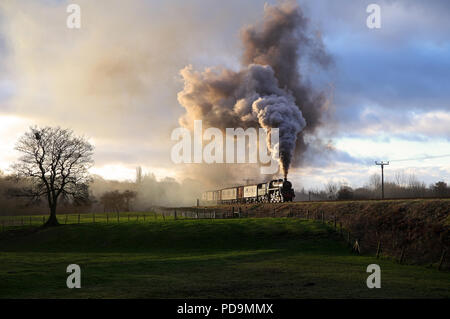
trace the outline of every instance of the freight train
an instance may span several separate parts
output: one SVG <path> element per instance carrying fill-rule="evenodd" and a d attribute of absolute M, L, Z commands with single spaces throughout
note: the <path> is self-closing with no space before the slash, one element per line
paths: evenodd
<path fill-rule="evenodd" d="M 292 183 L 286 179 L 277 179 L 279 180 L 274 180 L 264 183 L 234 187 L 211 191 L 207 191 L 202 194 L 202 202 L 205 204 L 223 204 L 246 203 L 253 203 L 257 202 L 262 203 L 276 203 L 292 201 L 295 196 L 294 190 L 292 187 Z"/>

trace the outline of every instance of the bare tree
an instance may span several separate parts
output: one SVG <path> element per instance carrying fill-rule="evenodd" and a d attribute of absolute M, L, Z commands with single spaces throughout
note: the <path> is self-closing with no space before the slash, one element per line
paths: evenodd
<path fill-rule="evenodd" d="M 117 190 L 106 192 L 100 197 L 100 201 L 104 207 L 104 212 L 110 211 L 119 213 L 121 211 L 125 211 L 130 212 L 130 202 L 136 198 L 137 193 L 133 191 L 127 190 L 121 193 Z"/>
<path fill-rule="evenodd" d="M 431 186 L 431 188 L 437 197 L 444 197 L 448 196 L 449 192 L 449 190 L 446 183 L 444 181 L 440 181 Z"/>
<path fill-rule="evenodd" d="M 139 166 L 137 167 L 136 168 L 136 184 L 141 184 L 143 180 L 142 168 L 143 167 Z"/>
<path fill-rule="evenodd" d="M 408 179 L 404 171 L 402 170 L 398 170 L 394 172 L 394 179 L 397 186 L 402 187 L 406 186 L 407 184 Z"/>
<path fill-rule="evenodd" d="M 137 194 L 136 192 L 128 190 L 125 190 L 122 194 L 123 197 L 125 202 L 125 207 L 126 211 L 130 211 L 130 202 L 134 199 L 136 198 Z"/>
<path fill-rule="evenodd" d="M 337 193 L 337 199 L 340 200 L 349 200 L 353 199 L 353 191 L 351 187 L 347 186 L 341 186 L 338 192 Z"/>
<path fill-rule="evenodd" d="M 56 214 L 59 198 L 66 198 L 80 201 L 88 199 L 88 185 L 90 178 L 88 170 L 92 165 L 93 146 L 84 138 L 75 136 L 72 130 L 55 127 L 47 127 L 41 128 L 33 127 L 17 141 L 15 149 L 23 154 L 17 163 L 12 166 L 18 177 L 28 180 L 30 186 L 21 191 L 21 195 L 36 199 L 45 197 L 48 202 L 50 214 L 45 226 L 51 226 L 58 225 Z"/>
<path fill-rule="evenodd" d="M 408 188 L 414 197 L 421 197 L 425 196 L 426 186 L 425 184 L 417 179 L 414 173 L 412 173 L 409 175 L 408 182 Z"/>
<path fill-rule="evenodd" d="M 336 198 L 336 195 L 339 189 L 339 188 L 338 184 L 333 182 L 334 181 L 330 181 L 326 184 L 325 185 L 325 189 L 328 195 L 328 199 L 332 199 L 332 200 Z"/>
<path fill-rule="evenodd" d="M 377 174 L 372 174 L 369 179 L 369 185 L 373 190 L 377 190 L 377 189 L 381 188 L 381 177 Z"/>
<path fill-rule="evenodd" d="M 117 190 L 106 192 L 100 197 L 100 203 L 102 203 L 104 207 L 104 212 L 115 212 L 119 213 L 120 211 L 124 209 L 125 205 L 124 198 L 122 194 Z"/>

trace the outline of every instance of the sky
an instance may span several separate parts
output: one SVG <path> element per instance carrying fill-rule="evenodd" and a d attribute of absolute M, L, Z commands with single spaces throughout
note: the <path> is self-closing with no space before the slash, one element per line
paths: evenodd
<path fill-rule="evenodd" d="M 128 1 L 75 1 L 81 7 L 81 29 L 66 28 L 67 6 L 71 1 L 42 0 L 36 1 L 7 0 L 0 3 L 0 169 L 6 172 L 19 155 L 14 150 L 15 141 L 32 125 L 44 125 L 68 127 L 89 139 L 95 146 L 95 165 L 91 172 L 112 179 L 134 179 L 136 165 L 159 178 L 172 177 L 180 180 L 188 176 L 186 166 L 173 164 L 169 155 L 174 142 L 169 138 L 185 112 L 176 98 L 184 85 L 179 71 L 190 65 L 197 69 L 220 65 L 237 71 L 242 50 L 239 34 L 242 27 L 256 23 L 263 15 L 265 1 L 212 0 Z M 443 180 L 450 184 L 450 19 L 450 3 L 446 1 L 362 1 L 354 0 L 344 1 L 297 1 L 308 18 L 310 27 L 318 33 L 334 63 L 324 71 L 299 61 L 305 80 L 326 93 L 329 100 L 329 114 L 317 134 L 330 151 L 312 154 L 302 166 L 291 168 L 289 177 L 296 187 L 319 188 L 330 180 L 356 187 L 366 184 L 370 175 L 380 171 L 374 160 L 389 160 L 390 164 L 385 170 L 386 179 L 392 178 L 395 171 L 411 174 L 428 184 Z M 366 6 L 371 3 L 379 4 L 381 9 L 381 29 L 368 29 Z"/>

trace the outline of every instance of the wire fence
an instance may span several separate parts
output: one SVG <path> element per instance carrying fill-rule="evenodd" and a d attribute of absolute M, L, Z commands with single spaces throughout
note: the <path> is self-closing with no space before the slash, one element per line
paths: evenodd
<path fill-rule="evenodd" d="M 411 241 L 407 244 L 399 244 L 406 235 L 399 232 L 390 232 L 374 231 L 373 225 L 368 226 L 373 229 L 365 227 L 361 227 L 361 225 L 335 213 L 329 213 L 322 210 L 313 210 L 293 208 L 284 209 L 284 217 L 299 218 L 314 221 L 329 225 L 347 244 L 353 253 L 357 254 L 374 255 L 377 259 L 383 257 L 388 257 L 396 261 L 401 264 L 408 262 L 408 257 L 410 262 L 415 262 L 420 259 L 418 255 L 425 255 L 420 250 L 407 252 L 411 249 Z M 449 250 L 448 246 L 442 243 L 433 245 L 435 252 L 434 256 L 427 256 L 427 263 L 435 264 L 438 270 L 448 269 L 447 254 Z M 281 215 L 273 209 L 272 216 Z"/>
<path fill-rule="evenodd" d="M 282 217 L 289 218 L 297 218 L 326 224 L 334 230 L 355 254 L 374 254 L 378 259 L 383 255 L 392 257 L 400 263 L 405 263 L 407 258 L 406 246 L 400 246 L 390 237 L 376 236 L 369 236 L 360 230 L 355 230 L 355 226 L 346 219 L 340 216 L 322 211 L 303 209 L 292 207 L 278 209 L 274 207 L 270 209 L 258 207 L 232 207 L 219 209 L 209 208 L 198 208 L 178 209 L 156 208 L 151 212 L 129 212 L 66 214 L 57 215 L 60 224 L 107 223 L 140 223 L 156 221 L 164 221 L 206 219 L 255 218 L 278 218 Z M 31 215 L 29 216 L 0 216 L 1 232 L 17 227 L 30 226 L 42 226 L 47 220 L 49 215 Z M 436 261 L 436 253 L 433 262 L 437 264 L 439 270 L 445 268 L 446 263 L 447 247 L 443 247 L 440 251 L 440 258 Z"/>
<path fill-rule="evenodd" d="M 239 218 L 248 217 L 248 214 L 242 214 L 241 210 L 223 211 L 218 211 L 206 209 L 184 210 L 174 210 L 158 209 L 154 212 L 121 212 L 103 213 L 57 214 L 58 223 L 63 224 L 101 223 L 147 222 L 156 221 L 163 221 L 187 219 L 216 219 Z M 29 215 L 27 216 L 0 216 L 0 230 L 5 231 L 12 227 L 31 226 L 41 226 L 47 222 L 49 215 Z"/>

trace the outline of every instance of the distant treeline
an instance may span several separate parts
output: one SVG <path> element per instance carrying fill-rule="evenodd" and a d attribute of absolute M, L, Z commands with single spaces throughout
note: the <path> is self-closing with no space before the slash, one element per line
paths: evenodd
<path fill-rule="evenodd" d="M 149 211 L 155 206 L 194 206 L 201 193 L 201 186 L 198 182 L 191 180 L 186 180 L 181 183 L 172 178 L 166 178 L 159 181 L 151 174 L 143 175 L 139 169 L 135 181 L 122 181 L 106 180 L 96 175 L 92 176 L 92 181 L 89 186 L 89 198 L 82 202 L 75 202 L 63 198 L 58 205 L 58 214 L 75 213 L 134 211 Z M 23 215 L 44 214 L 48 212 L 48 205 L 45 198 L 40 198 L 40 202 L 26 196 L 27 182 L 14 176 L 3 174 L 0 170 L 0 215 Z"/>
<path fill-rule="evenodd" d="M 296 201 L 337 200 L 353 200 L 380 199 L 382 192 L 382 185 L 380 176 L 376 174 L 371 176 L 367 185 L 353 189 L 353 188 L 343 183 L 330 182 L 325 185 L 324 189 L 305 190 L 304 188 L 296 192 Z M 385 199 L 416 198 L 446 198 L 450 197 L 450 188 L 445 181 L 438 181 L 428 186 L 423 182 L 419 181 L 413 174 L 409 175 L 400 172 L 394 174 L 394 180 L 384 181 L 384 193 Z"/>
<path fill-rule="evenodd" d="M 67 199 L 62 199 L 59 204 L 58 214 L 73 213 L 132 211 L 149 211 L 155 206 L 194 206 L 203 189 L 199 182 L 192 180 L 186 180 L 181 183 L 172 178 L 168 178 L 158 181 L 154 175 L 143 175 L 139 168 L 135 181 L 122 181 L 106 180 L 95 174 L 89 186 L 89 198 L 83 202 L 73 202 Z M 381 176 L 373 174 L 365 186 L 354 189 L 343 183 L 330 182 L 325 185 L 323 189 L 308 190 L 302 189 L 296 191 L 295 201 L 380 199 L 381 195 Z M 19 215 L 42 214 L 48 212 L 48 205 L 42 197 L 40 202 L 32 201 L 28 198 L 23 196 L 17 196 L 18 191 L 27 187 L 26 182 L 10 175 L 5 175 L 0 170 L 0 215 Z M 437 181 L 433 184 L 427 186 L 413 175 L 407 175 L 403 173 L 396 173 L 393 180 L 384 181 L 385 198 L 441 198 L 450 197 L 450 187 L 443 181 Z"/>
<path fill-rule="evenodd" d="M 9 215 L 23 215 L 46 214 L 49 210 L 48 203 L 46 202 L 46 198 L 43 197 L 37 200 L 27 195 L 26 191 L 29 186 L 26 181 L 13 176 L 5 175 L 0 172 L 0 215 L 6 216 Z M 63 198 L 58 205 L 58 214 L 77 212 L 83 213 L 91 211 L 92 207 L 96 200 L 92 197 L 83 202 L 74 202 Z"/>

